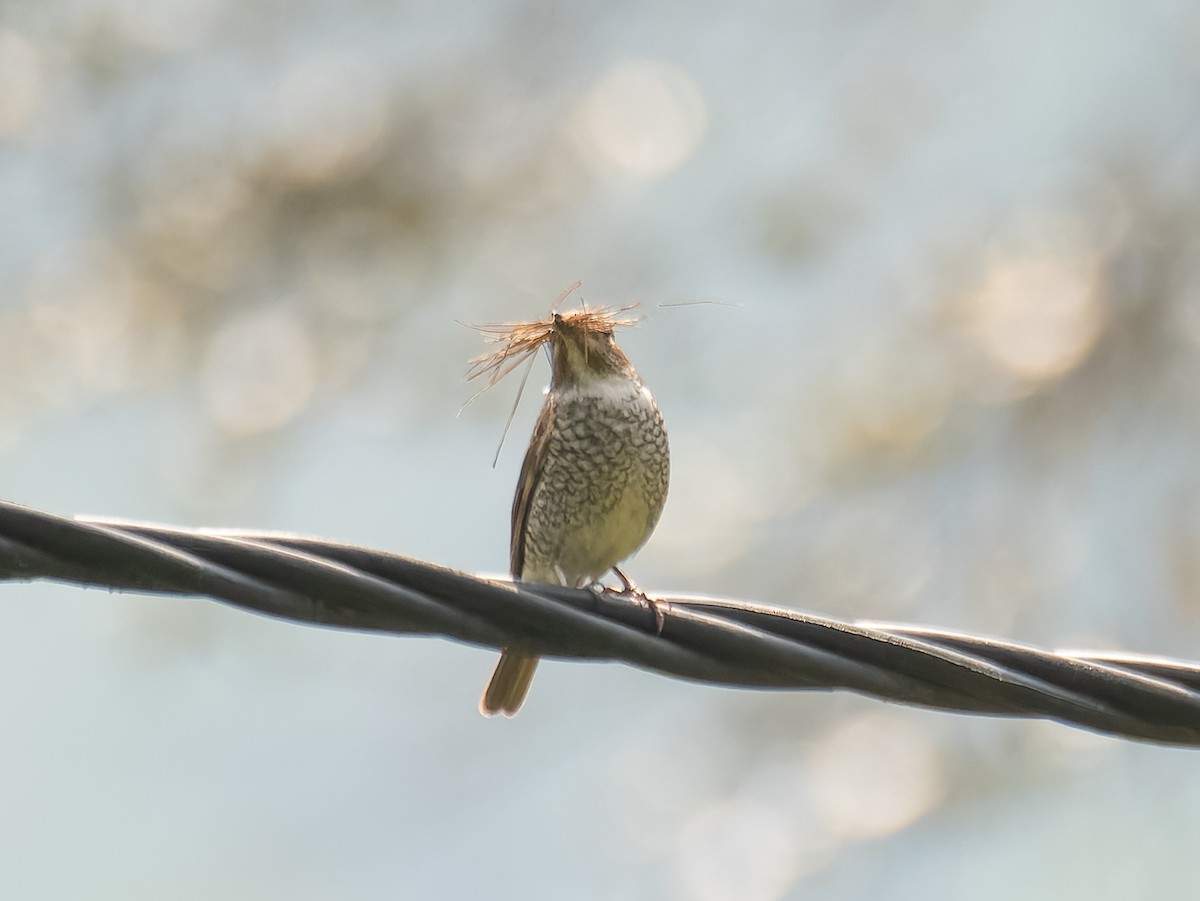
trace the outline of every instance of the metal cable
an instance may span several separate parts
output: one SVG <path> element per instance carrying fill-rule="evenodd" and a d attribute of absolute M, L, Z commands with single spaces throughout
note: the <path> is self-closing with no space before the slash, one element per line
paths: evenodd
<path fill-rule="evenodd" d="M 201 595 L 271 616 L 332 627 L 403 634 L 429 634 L 490 648 L 517 647 L 547 657 L 616 660 L 679 678 L 738 687 L 811 690 L 845 689 L 889 701 L 959 712 L 1043 718 L 1127 738 L 1200 747 L 1200 664 L 1120 653 L 1051 652 L 999 640 L 909 625 L 851 622 L 734 601 L 692 597 L 655 597 L 652 602 L 612 592 L 558 588 L 477 577 L 398 555 L 318 539 L 271 532 L 191 530 L 107 519 L 67 518 L 0 501 L 0 581 L 54 580 L 112 589 L 176 595 Z"/>

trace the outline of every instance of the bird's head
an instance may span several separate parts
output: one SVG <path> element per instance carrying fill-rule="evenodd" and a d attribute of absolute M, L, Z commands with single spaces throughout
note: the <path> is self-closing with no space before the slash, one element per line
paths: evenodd
<path fill-rule="evenodd" d="M 636 374 L 629 360 L 614 339 L 614 322 L 611 316 L 598 315 L 596 311 L 584 311 L 565 314 L 553 313 L 552 328 L 548 343 L 550 348 L 552 369 L 552 383 L 556 388 L 613 378 L 636 378 Z"/>

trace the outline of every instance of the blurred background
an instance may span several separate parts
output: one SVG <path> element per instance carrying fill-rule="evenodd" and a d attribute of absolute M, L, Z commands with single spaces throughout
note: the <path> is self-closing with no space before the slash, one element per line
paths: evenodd
<path fill-rule="evenodd" d="M 467 407 L 466 361 L 488 348 L 466 324 L 539 317 L 576 278 L 588 304 L 642 303 L 645 320 L 621 342 L 658 398 L 672 432 L 673 488 L 658 532 L 628 570 L 650 590 L 724 594 L 839 616 L 918 622 L 1056 647 L 1087 646 L 1200 657 L 1200 15 L 1195 3 L 972 0 L 754 2 L 710 10 L 668 0 L 643 4 L 352 2 L 235 3 L 230 0 L 4 0 L 0 15 L 0 497 L 60 513 L 298 531 L 385 548 L 471 571 L 504 572 L 512 491 L 547 369 L 540 360 L 495 470 L 491 458 L 517 390 L 512 378 Z M 545 663 L 518 719 L 485 722 L 475 710 L 494 655 L 442 641 L 343 634 L 262 619 L 214 604 L 11 583 L 0 588 L 0 895 L 9 898 L 405 898 L 938 899 L 1191 897 L 1200 875 L 1200 782 L 1195 753 L 1119 742 L 1049 723 L 975 719 L 897 708 L 853 696 L 760 694 L 694 686 L 614 665 Z"/>

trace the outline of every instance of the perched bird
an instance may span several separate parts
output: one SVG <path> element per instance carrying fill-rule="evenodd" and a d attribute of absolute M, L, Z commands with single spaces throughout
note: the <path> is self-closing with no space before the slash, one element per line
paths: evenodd
<path fill-rule="evenodd" d="M 493 385 L 540 346 L 548 346 L 552 371 L 551 382 L 522 465 L 511 515 L 510 568 L 513 579 L 575 587 L 592 585 L 612 569 L 628 590 L 633 586 L 616 565 L 636 551 L 649 539 L 663 509 L 669 482 L 669 448 L 664 422 L 654 399 L 614 339 L 614 328 L 633 324 L 637 320 L 617 318 L 623 310 L 593 309 L 486 329 L 505 347 L 476 361 L 471 377 L 490 372 Z M 525 700 L 538 660 L 515 649 L 505 649 L 480 702 L 483 714 L 514 715 Z"/>

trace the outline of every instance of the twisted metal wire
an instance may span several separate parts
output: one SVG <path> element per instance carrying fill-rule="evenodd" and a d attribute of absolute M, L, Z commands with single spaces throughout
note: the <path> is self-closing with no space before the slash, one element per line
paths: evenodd
<path fill-rule="evenodd" d="M 1200 664 L 1142 655 L 1086 652 L 1057 653 L 1003 641 L 911 625 L 851 622 L 734 601 L 694 597 L 655 597 L 651 601 L 612 592 L 558 588 L 477 577 L 399 555 L 291 534 L 227 530 L 191 530 L 116 520 L 61 517 L 0 500 L 0 581 L 54 580 L 119 590 L 207 597 L 270 616 L 338 628 L 405 634 L 435 635 L 490 648 L 515 647 L 546 657 L 616 660 L 682 679 L 747 688 L 848 690 L 889 701 L 964 713 L 1043 718 L 1131 739 L 1200 747 Z"/>

